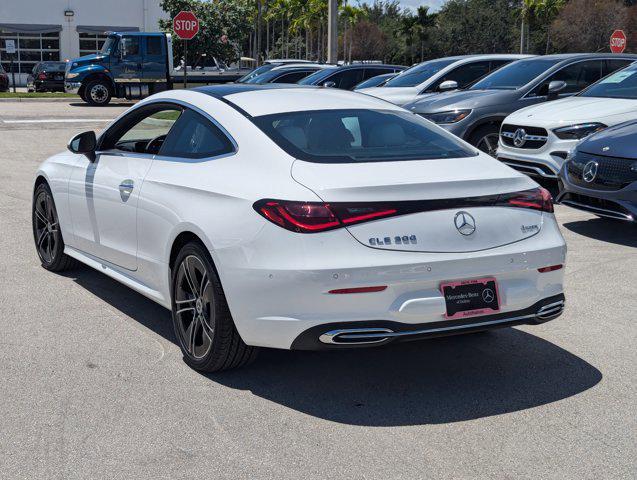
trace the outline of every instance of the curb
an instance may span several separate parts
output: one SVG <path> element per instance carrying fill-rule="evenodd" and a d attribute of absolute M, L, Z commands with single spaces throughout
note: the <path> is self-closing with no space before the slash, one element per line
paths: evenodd
<path fill-rule="evenodd" d="M 0 102 L 61 102 L 69 102 L 82 101 L 79 96 L 77 97 L 57 97 L 45 98 L 41 97 L 37 98 L 23 98 L 19 97 L 13 98 L 0 98 Z"/>

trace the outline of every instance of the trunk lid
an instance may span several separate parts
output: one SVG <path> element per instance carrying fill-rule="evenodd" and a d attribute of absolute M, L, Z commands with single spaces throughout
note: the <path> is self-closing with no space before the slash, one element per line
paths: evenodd
<path fill-rule="evenodd" d="M 347 226 L 347 230 L 362 244 L 374 248 L 393 250 L 429 252 L 468 252 L 493 248 L 522 240 L 538 233 L 542 225 L 542 212 L 525 208 L 492 206 L 500 194 L 529 190 L 537 187 L 536 182 L 483 154 L 475 157 L 450 159 L 396 162 L 325 164 L 295 160 L 291 172 L 293 179 L 313 191 L 326 203 L 378 204 L 406 209 L 409 213 Z"/>

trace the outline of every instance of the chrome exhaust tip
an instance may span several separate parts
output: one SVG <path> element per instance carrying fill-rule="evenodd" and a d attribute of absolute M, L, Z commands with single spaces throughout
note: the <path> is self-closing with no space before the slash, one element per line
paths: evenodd
<path fill-rule="evenodd" d="M 565 303 L 562 299 L 560 301 L 545 305 L 540 308 L 536 314 L 536 317 L 538 320 L 545 321 L 551 320 L 557 317 L 563 313 Z"/>
<path fill-rule="evenodd" d="M 325 344 L 358 345 L 362 345 L 382 343 L 390 338 L 393 330 L 385 328 L 361 328 L 357 329 L 341 329 L 328 331 L 319 336 L 319 341 Z"/>

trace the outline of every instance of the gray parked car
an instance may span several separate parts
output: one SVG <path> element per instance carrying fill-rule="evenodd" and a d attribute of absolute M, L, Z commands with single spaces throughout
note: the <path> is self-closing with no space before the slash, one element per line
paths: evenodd
<path fill-rule="evenodd" d="M 637 122 L 628 122 L 607 129 L 586 138 L 571 151 L 559 174 L 559 192 L 557 202 L 604 217 L 633 222 L 637 222 Z"/>
<path fill-rule="evenodd" d="M 637 55 L 621 54 L 562 54 L 528 58 L 516 61 L 505 66 L 485 77 L 467 89 L 444 93 L 405 105 L 406 108 L 436 123 L 485 152 L 495 156 L 501 123 L 507 115 L 519 109 L 545 101 L 572 96 L 603 77 L 637 60 Z"/>

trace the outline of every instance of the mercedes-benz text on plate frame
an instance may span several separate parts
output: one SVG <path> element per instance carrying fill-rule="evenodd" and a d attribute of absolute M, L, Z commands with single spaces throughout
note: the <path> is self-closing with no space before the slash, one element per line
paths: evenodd
<path fill-rule="evenodd" d="M 523 324 L 538 324 L 559 316 L 564 306 L 563 278 L 566 247 L 554 217 L 551 194 L 531 180 L 420 117 L 385 101 L 347 91 L 309 87 L 225 85 L 164 92 L 150 97 L 130 108 L 96 138 L 93 132 L 79 133 L 69 144 L 69 149 L 44 161 L 37 172 L 34 189 L 33 230 L 36 249 L 43 267 L 56 272 L 80 262 L 93 267 L 171 310 L 176 339 L 189 366 L 205 372 L 239 367 L 253 361 L 259 347 L 308 350 L 347 348 Z"/>

